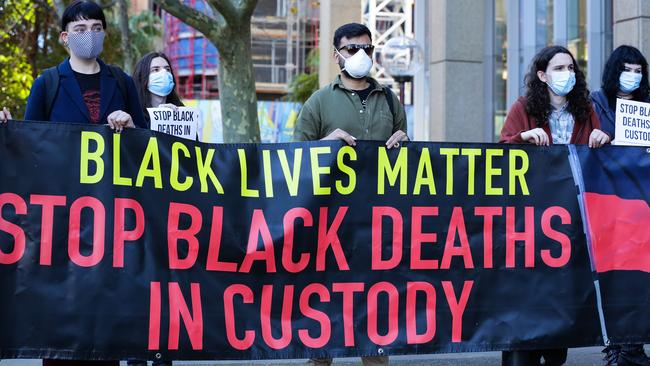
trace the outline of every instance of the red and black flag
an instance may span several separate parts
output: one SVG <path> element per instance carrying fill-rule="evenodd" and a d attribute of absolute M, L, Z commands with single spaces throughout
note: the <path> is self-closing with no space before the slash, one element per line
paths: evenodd
<path fill-rule="evenodd" d="M 579 162 L 579 169 L 573 169 L 582 176 L 580 189 L 586 231 L 590 248 L 593 269 L 602 298 L 603 333 L 613 343 L 647 342 L 650 338 L 650 329 L 641 320 L 650 319 L 650 188 L 647 184 L 650 173 L 650 150 L 640 147 L 621 147 L 613 146 L 600 149 L 589 149 L 585 146 L 576 146 L 572 151 Z"/>

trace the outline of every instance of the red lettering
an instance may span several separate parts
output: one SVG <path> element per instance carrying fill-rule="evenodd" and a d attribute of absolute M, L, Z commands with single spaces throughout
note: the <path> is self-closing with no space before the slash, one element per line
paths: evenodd
<path fill-rule="evenodd" d="M 69 237 L 68 241 L 69 249 L 69 255 L 72 262 L 82 267 L 91 267 L 96 265 L 100 262 L 104 255 L 105 235 L 105 209 L 102 203 L 94 197 L 84 196 L 74 201 L 70 208 L 69 227 Z M 85 256 L 81 253 L 80 242 L 81 211 L 89 207 L 93 213 L 93 232 L 92 251 L 89 256 Z"/>
<path fill-rule="evenodd" d="M 422 259 L 422 244 L 427 243 L 435 244 L 437 240 L 437 233 L 422 233 L 422 218 L 426 216 L 438 216 L 438 207 L 413 207 L 412 210 L 411 247 L 411 252 L 410 269 L 438 269 L 438 260 L 434 259 L 428 260 Z"/>
<path fill-rule="evenodd" d="M 515 207 L 506 207 L 506 268 L 514 268 L 516 263 L 515 248 L 516 241 L 523 241 L 525 249 L 525 267 L 534 269 L 535 261 L 534 225 L 534 207 L 525 207 L 524 228 L 524 232 L 516 232 L 515 213 Z"/>
<path fill-rule="evenodd" d="M 40 252 L 40 265 L 47 266 L 51 266 L 52 256 L 52 247 L 54 218 L 54 210 L 55 206 L 66 206 L 66 196 L 46 195 L 34 195 L 36 194 L 30 196 L 30 204 L 35 205 L 42 205 L 41 233 Z"/>
<path fill-rule="evenodd" d="M 469 269 L 473 269 L 474 267 L 472 256 L 467 235 L 463 212 L 461 207 L 454 207 L 445 244 L 445 248 L 441 264 L 441 269 L 450 269 L 451 265 L 451 261 L 454 256 L 461 256 L 463 259 L 465 268 Z M 457 232 L 461 246 L 454 246 L 456 234 Z"/>
<path fill-rule="evenodd" d="M 113 266 L 116 268 L 124 268 L 124 245 L 126 241 L 135 241 L 141 238 L 144 232 L 145 228 L 144 211 L 142 207 L 135 199 L 115 198 L 114 219 L 114 249 Z M 128 209 L 135 213 L 135 224 L 133 230 L 126 230 L 125 225 L 125 211 Z"/>
<path fill-rule="evenodd" d="M 276 269 L 274 249 L 272 236 L 271 235 L 262 210 L 260 209 L 255 209 L 253 213 L 247 248 L 247 252 L 240 268 L 240 272 L 249 273 L 254 262 L 257 261 L 262 261 L 266 262 L 266 273 L 275 273 Z M 258 238 L 261 234 L 264 248 L 263 250 L 258 250 Z"/>
<path fill-rule="evenodd" d="M 399 294 L 397 288 L 393 285 L 387 282 L 378 282 L 369 289 L 367 303 L 368 325 L 368 335 L 371 341 L 378 345 L 384 346 L 390 344 L 396 340 L 399 332 L 398 321 Z M 388 332 L 383 336 L 378 333 L 378 295 L 382 292 L 388 293 Z"/>
<path fill-rule="evenodd" d="M 483 244 L 484 250 L 484 268 L 493 268 L 493 236 L 494 216 L 501 216 L 503 213 L 503 207 L 476 207 L 474 212 L 476 216 L 483 216 L 484 218 Z"/>
<path fill-rule="evenodd" d="M 224 310 L 226 333 L 228 341 L 233 348 L 240 350 L 246 350 L 252 346 L 255 338 L 255 332 L 252 330 L 244 330 L 244 337 L 240 339 L 236 335 L 236 331 L 234 309 L 234 299 L 235 295 L 242 295 L 243 303 L 248 304 L 253 303 L 254 299 L 253 293 L 249 287 L 241 284 L 234 284 L 225 289 L 224 296 Z"/>
<path fill-rule="evenodd" d="M 195 263 L 198 256 L 199 244 L 196 236 L 200 230 L 202 223 L 202 215 L 198 208 L 192 205 L 172 202 L 170 201 L 168 221 L 168 247 L 169 269 L 190 269 Z M 179 228 L 180 218 L 181 214 L 189 215 L 191 219 L 191 223 L 189 228 L 183 230 Z M 179 255 L 179 240 L 184 240 L 187 244 L 187 255 L 182 260 Z"/>
<path fill-rule="evenodd" d="M 9 204 L 14 207 L 16 215 L 25 215 L 27 212 L 27 206 L 24 200 L 18 195 L 11 193 L 2 193 L 0 196 L 0 230 L 10 234 L 14 239 L 13 251 L 6 253 L 0 250 L 0 264 L 5 265 L 10 265 L 18 262 L 24 254 L 26 245 L 25 232 L 17 225 L 4 219 L 1 214 L 5 205 Z"/>
<path fill-rule="evenodd" d="M 464 281 L 463 289 L 461 293 L 460 300 L 457 300 L 453 286 L 453 284 L 449 281 L 442 281 L 442 285 L 452 316 L 452 342 L 457 343 L 462 342 L 462 328 L 463 316 L 474 281 Z"/>
<path fill-rule="evenodd" d="M 168 341 L 170 350 L 178 350 L 180 333 L 180 319 L 182 318 L 184 327 L 187 331 L 190 341 L 193 350 L 203 350 L 203 323 L 200 287 L 200 283 L 191 283 L 192 314 L 189 310 L 178 283 L 172 282 L 169 285 L 169 298 L 170 302 L 169 317 L 169 336 Z"/>
<path fill-rule="evenodd" d="M 436 295 L 435 288 L 430 283 L 422 282 L 407 282 L 406 310 L 407 344 L 424 344 L 430 342 L 434 338 L 436 331 Z M 424 292 L 426 299 L 426 305 L 425 312 L 426 320 L 424 333 L 419 334 L 417 331 L 418 320 L 417 322 L 417 296 L 418 292 Z"/>
<path fill-rule="evenodd" d="M 546 249 L 541 251 L 541 255 L 542 261 L 550 267 L 558 268 L 567 265 L 571 256 L 571 245 L 570 238 L 564 233 L 554 230 L 551 226 L 551 221 L 554 216 L 558 216 L 561 220 L 561 224 L 565 225 L 571 223 L 571 217 L 569 212 L 564 208 L 557 206 L 553 206 L 544 211 L 542 218 L 542 231 L 547 237 L 558 242 L 561 248 L 561 252 L 560 256 L 556 258 L 552 257 L 550 250 Z"/>
<path fill-rule="evenodd" d="M 341 246 L 340 240 L 338 236 L 338 230 L 347 211 L 348 207 L 340 207 L 337 212 L 331 227 L 327 228 L 328 214 L 328 207 L 321 207 L 320 210 L 318 234 L 317 256 L 316 263 L 316 271 L 325 271 L 327 249 L 331 247 L 335 257 L 339 270 L 350 270 L 345 256 Z"/>
<path fill-rule="evenodd" d="M 285 215 L 283 220 L 284 234 L 284 245 L 282 255 L 282 263 L 284 268 L 291 273 L 298 273 L 302 271 L 307 267 L 310 257 L 309 253 L 302 253 L 298 262 L 293 262 L 293 254 L 295 222 L 297 218 L 302 219 L 305 227 L 309 227 L 313 226 L 313 218 L 311 214 L 306 208 L 297 207 L 289 210 Z"/>
<path fill-rule="evenodd" d="M 262 335 L 264 340 L 268 346 L 274 349 L 282 349 L 286 347 L 290 344 L 292 337 L 291 317 L 292 316 L 294 285 L 288 285 L 284 286 L 284 294 L 281 318 L 281 337 L 277 339 L 273 337 L 272 333 L 271 318 L 272 308 L 273 285 L 264 285 L 262 290 L 261 311 L 261 325 Z"/>
<path fill-rule="evenodd" d="M 209 271 L 237 272 L 237 264 L 233 262 L 223 262 L 219 260 L 219 256 L 222 236 L 223 212 L 223 207 L 214 206 L 213 211 L 210 236 L 209 243 L 209 247 L 206 268 Z"/>
<path fill-rule="evenodd" d="M 403 220 L 401 214 L 397 209 L 390 207 L 373 207 L 372 222 L 372 270 L 389 270 L 398 266 L 402 258 L 403 236 Z M 382 233 L 383 235 L 382 225 L 384 216 L 391 218 L 393 231 L 392 250 L 392 257 L 385 260 L 382 259 L 382 250 L 383 246 Z"/>
<path fill-rule="evenodd" d="M 160 282 L 150 282 L 150 312 L 149 329 L 148 350 L 158 350 L 160 347 L 160 334 L 161 326 L 160 322 L 161 316 L 161 286 Z"/>
<path fill-rule="evenodd" d="M 330 293 L 324 285 L 320 284 L 309 284 L 301 293 L 299 301 L 301 313 L 305 316 L 318 322 L 320 325 L 321 332 L 319 337 L 315 338 L 309 335 L 309 331 L 306 329 L 299 329 L 298 334 L 300 339 L 307 347 L 314 348 L 320 348 L 324 346 L 328 343 L 331 336 L 331 323 L 327 314 L 313 308 L 309 305 L 309 300 L 312 294 L 317 294 L 320 302 L 330 302 Z"/>
<path fill-rule="evenodd" d="M 346 348 L 355 346 L 354 331 L 354 292 L 364 292 L 364 283 L 333 283 L 332 288 L 332 292 L 339 292 L 343 294 L 343 307 L 342 312 L 344 332 L 344 340 Z"/>

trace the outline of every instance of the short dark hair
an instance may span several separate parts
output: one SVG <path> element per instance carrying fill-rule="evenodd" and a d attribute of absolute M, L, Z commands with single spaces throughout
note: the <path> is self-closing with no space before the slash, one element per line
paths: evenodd
<path fill-rule="evenodd" d="M 335 32 L 333 42 L 334 47 L 338 50 L 342 37 L 351 38 L 367 35 L 372 41 L 372 36 L 370 31 L 365 25 L 357 23 L 349 23 L 339 27 Z"/>
<path fill-rule="evenodd" d="M 93 1 L 87 0 L 76 0 L 65 9 L 61 19 L 61 27 L 62 31 L 66 31 L 69 23 L 82 20 L 100 20 L 104 29 L 106 29 L 106 21 L 104 13 L 101 7 Z"/>
<path fill-rule="evenodd" d="M 610 108 L 615 108 L 616 102 L 616 96 L 619 90 L 619 79 L 622 72 L 625 71 L 625 63 L 642 65 L 642 79 L 639 88 L 632 92 L 633 99 L 637 101 L 645 101 L 650 93 L 650 89 L 648 77 L 648 63 L 643 55 L 637 48 L 623 44 L 613 51 L 605 65 L 602 77 L 602 83 L 601 88 L 607 97 Z"/>

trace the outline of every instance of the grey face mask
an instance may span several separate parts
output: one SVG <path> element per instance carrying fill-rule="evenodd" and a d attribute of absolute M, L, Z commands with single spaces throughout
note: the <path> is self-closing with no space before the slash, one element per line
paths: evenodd
<path fill-rule="evenodd" d="M 98 32 L 92 31 L 77 33 L 73 32 L 68 33 L 68 46 L 73 54 L 79 58 L 84 59 L 95 59 L 100 55 L 103 49 L 103 44 L 105 36 L 105 31 Z"/>

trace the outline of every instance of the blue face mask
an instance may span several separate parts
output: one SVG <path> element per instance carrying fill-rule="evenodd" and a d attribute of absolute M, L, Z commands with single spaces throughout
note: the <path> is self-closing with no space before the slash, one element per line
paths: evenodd
<path fill-rule="evenodd" d="M 565 96 L 570 93 L 574 86 L 576 82 L 575 73 L 570 71 L 559 71 L 550 73 L 550 81 L 547 82 L 547 84 L 554 94 L 561 96 Z"/>
<path fill-rule="evenodd" d="M 165 97 L 170 94 L 173 89 L 175 85 L 172 74 L 166 70 L 164 70 L 157 72 L 149 74 L 148 90 L 152 93 L 162 97 Z"/>
<path fill-rule="evenodd" d="M 619 88 L 622 92 L 626 93 L 630 93 L 634 91 L 639 88 L 642 77 L 642 73 L 626 72 L 621 72 L 619 79 Z"/>

